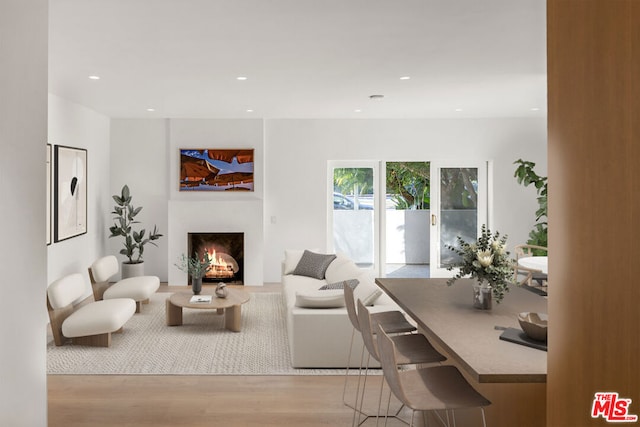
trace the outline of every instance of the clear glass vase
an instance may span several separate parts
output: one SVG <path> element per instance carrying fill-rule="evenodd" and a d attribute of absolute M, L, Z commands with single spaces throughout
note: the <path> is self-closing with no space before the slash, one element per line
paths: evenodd
<path fill-rule="evenodd" d="M 485 310 L 491 310 L 492 306 L 492 288 L 489 284 L 485 284 L 480 282 L 476 282 L 472 284 L 473 290 L 473 306 L 478 309 Z"/>

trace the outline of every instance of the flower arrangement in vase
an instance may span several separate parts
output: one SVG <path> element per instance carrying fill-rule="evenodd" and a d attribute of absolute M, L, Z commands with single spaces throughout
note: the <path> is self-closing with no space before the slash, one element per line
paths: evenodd
<path fill-rule="evenodd" d="M 474 303 L 480 303 L 480 308 L 491 309 L 490 297 L 493 296 L 497 303 L 501 302 L 504 297 L 514 273 L 514 261 L 508 257 L 510 253 L 506 250 L 507 235 L 501 236 L 499 232 L 492 233 L 486 226 L 482 225 L 481 234 L 475 242 L 471 243 L 465 242 L 461 237 L 457 237 L 458 248 L 447 244 L 447 248 L 453 251 L 461 257 L 460 263 L 449 266 L 447 270 L 459 269 L 453 278 L 448 280 L 446 284 L 451 285 L 460 278 L 468 276 L 477 280 L 479 287 L 480 296 L 474 296 Z"/>

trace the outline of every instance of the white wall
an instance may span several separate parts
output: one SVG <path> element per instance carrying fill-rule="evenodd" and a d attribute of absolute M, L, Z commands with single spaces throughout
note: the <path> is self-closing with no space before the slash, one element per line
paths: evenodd
<path fill-rule="evenodd" d="M 0 250 L 0 266 L 2 273 L 2 307 L 0 314 L 0 425 L 16 427 L 43 427 L 47 425 L 46 350 L 46 326 L 45 293 L 47 282 L 45 222 L 46 202 L 45 146 L 47 137 L 47 66 L 48 0 L 8 0 L 0 2 L 0 95 L 0 144 L 2 151 L 0 158 L 0 222 L 3 226 Z"/>
<path fill-rule="evenodd" d="M 327 207 L 327 161 L 332 160 L 362 160 L 415 161 L 468 159 L 493 161 L 494 186 L 493 228 L 507 234 L 511 245 L 526 241 L 528 233 L 535 221 L 534 213 L 537 208 L 535 190 L 520 186 L 513 177 L 514 161 L 520 158 L 540 163 L 540 174 L 546 174 L 546 121 L 542 119 L 501 119 L 311 120 L 266 120 L 265 129 L 265 282 L 280 282 L 280 264 L 285 248 L 326 247 Z"/>
<path fill-rule="evenodd" d="M 129 184 L 135 203 L 144 207 L 139 217 L 146 228 L 156 223 L 164 237 L 158 241 L 159 248 L 148 246 L 145 250 L 145 273 L 155 275 L 172 285 L 184 285 L 187 281 L 186 275 L 174 266 L 181 254 L 187 251 L 187 227 L 192 231 L 245 231 L 245 285 L 263 285 L 263 265 L 262 258 L 263 236 L 264 141 L 262 120 L 175 119 L 163 120 L 113 119 L 111 133 L 111 194 L 119 193 L 123 184 Z M 179 152 L 180 148 L 254 148 L 254 192 L 179 192 Z M 121 243 L 113 239 L 110 243 L 112 253 L 118 253 Z"/>
<path fill-rule="evenodd" d="M 170 207 L 169 212 L 169 284 L 186 284 L 187 276 L 173 265 L 181 254 L 187 252 L 187 232 L 244 232 L 245 257 L 244 262 L 244 285 L 263 285 L 263 231 L 264 141 L 262 120 L 231 120 L 179 119 L 170 121 L 169 182 Z M 254 192 L 179 192 L 179 150 L 189 148 L 254 148 Z"/>
<path fill-rule="evenodd" d="M 546 119 L 516 119 L 298 120 L 182 119 L 160 120 L 113 119 L 111 145 L 111 193 L 118 192 L 123 183 L 128 182 L 147 215 L 142 221 L 146 224 L 157 224 L 167 235 L 159 241 L 160 249 L 150 247 L 145 258 L 151 267 L 146 271 L 172 283 L 186 282 L 186 277 L 172 265 L 186 249 L 186 237 L 179 222 L 190 212 L 199 212 L 192 217 L 202 217 L 199 209 L 215 210 L 205 222 L 213 224 L 219 216 L 225 218 L 224 231 L 236 231 L 235 226 L 250 227 L 250 233 L 262 239 L 263 251 L 258 251 L 256 265 L 263 265 L 258 272 L 246 273 L 257 282 L 280 282 L 280 265 L 285 248 L 326 247 L 327 207 L 327 161 L 332 160 L 387 160 L 391 161 L 476 159 L 493 161 L 493 228 L 509 235 L 510 245 L 525 242 L 535 220 L 534 212 L 537 208 L 535 189 L 520 186 L 513 176 L 515 168 L 514 161 L 521 158 L 538 163 L 537 172 L 546 175 Z M 187 193 L 178 191 L 179 148 L 255 148 L 255 193 Z"/>
<path fill-rule="evenodd" d="M 149 234 L 155 224 L 163 236 L 155 241 L 157 247 L 150 244 L 145 245 L 143 257 L 145 264 L 145 274 L 158 276 L 162 282 L 167 281 L 168 247 L 168 210 L 167 203 L 169 196 L 168 119 L 113 119 L 111 126 L 111 144 L 109 156 L 111 165 L 109 195 L 120 194 L 123 186 L 128 185 L 131 192 L 132 202 L 135 207 L 144 207 L 136 218 L 140 223 L 134 228 L 138 230 L 145 229 Z M 118 253 L 123 247 L 123 238 L 108 238 L 109 254 L 116 255 L 122 262 L 127 258 Z M 106 215 L 105 220 L 111 225 L 113 201 L 109 196 L 109 210 L 105 210 Z"/>
<path fill-rule="evenodd" d="M 110 118 L 78 104 L 69 101 L 55 95 L 49 95 L 49 121 L 47 142 L 53 145 L 61 145 L 87 149 L 88 162 L 87 173 L 87 233 L 48 246 L 48 283 L 68 274 L 80 273 L 85 277 L 88 296 L 91 292 L 87 269 L 95 259 L 107 254 L 108 225 L 106 221 L 111 210 L 111 199 L 109 185 L 110 168 L 109 157 Z"/>

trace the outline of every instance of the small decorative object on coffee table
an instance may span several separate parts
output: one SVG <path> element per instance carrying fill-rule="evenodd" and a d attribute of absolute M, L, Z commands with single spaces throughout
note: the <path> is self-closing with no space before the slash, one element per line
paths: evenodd
<path fill-rule="evenodd" d="M 447 270 L 459 269 L 455 276 L 447 281 L 448 286 L 466 275 L 477 280 L 473 290 L 474 294 L 473 299 L 474 307 L 481 309 L 491 309 L 491 302 L 492 296 L 499 304 L 508 290 L 509 280 L 513 277 L 514 261 L 509 258 L 509 253 L 506 249 L 507 235 L 501 236 L 499 232 L 492 233 L 486 226 L 482 224 L 481 236 L 473 243 L 467 243 L 458 235 L 457 240 L 459 248 L 447 244 L 447 248 L 453 251 L 461 257 L 461 261 L 457 264 L 449 266 Z"/>
<path fill-rule="evenodd" d="M 215 292 L 216 296 L 219 298 L 226 298 L 228 295 L 228 290 L 225 283 L 221 282 L 217 285 Z"/>
<path fill-rule="evenodd" d="M 202 257 L 198 257 L 197 253 L 194 252 L 194 256 L 190 258 L 183 254 L 181 256 L 179 264 L 173 264 L 178 268 L 191 276 L 192 291 L 194 295 L 200 294 L 202 287 L 202 279 L 208 270 L 212 267 L 210 254 L 205 250 L 202 255 Z"/>
<path fill-rule="evenodd" d="M 241 328 L 241 305 L 249 301 L 250 297 L 250 293 L 242 289 L 227 289 L 228 295 L 226 298 L 204 298 L 208 295 L 211 296 L 211 289 L 207 289 L 203 290 L 203 295 L 195 297 L 189 292 L 177 292 L 172 294 L 166 301 L 166 324 L 169 326 L 178 326 L 183 324 L 183 308 L 217 310 L 218 314 L 224 313 L 225 316 L 224 325 L 226 329 L 236 332 L 240 332 Z"/>

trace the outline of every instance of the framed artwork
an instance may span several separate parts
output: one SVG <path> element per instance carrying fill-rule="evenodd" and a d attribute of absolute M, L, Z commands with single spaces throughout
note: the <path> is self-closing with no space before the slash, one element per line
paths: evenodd
<path fill-rule="evenodd" d="M 254 149 L 180 149 L 180 180 L 179 187 L 180 191 L 254 191 Z"/>
<path fill-rule="evenodd" d="M 55 173 L 54 202 L 55 219 L 54 224 L 54 241 L 57 242 L 87 233 L 87 150 L 83 149 L 56 145 L 54 149 L 54 169 Z"/>
<path fill-rule="evenodd" d="M 52 170 L 51 166 L 52 162 L 52 148 L 51 144 L 46 144 L 46 244 L 49 245 L 51 244 L 51 211 L 51 199 L 52 193 L 51 176 Z"/>

